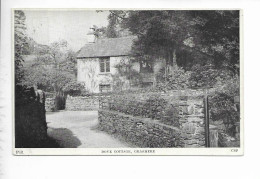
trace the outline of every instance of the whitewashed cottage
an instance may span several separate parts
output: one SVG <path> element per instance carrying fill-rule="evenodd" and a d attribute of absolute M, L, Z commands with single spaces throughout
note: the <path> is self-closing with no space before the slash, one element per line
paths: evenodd
<path fill-rule="evenodd" d="M 95 34 L 91 32 L 87 34 L 88 43 L 81 48 L 77 56 L 77 81 L 85 83 L 86 90 L 94 93 L 105 92 L 113 90 L 113 76 L 118 74 L 118 68 L 115 66 L 123 62 L 127 63 L 131 63 L 131 68 L 142 75 L 142 82 L 143 86 L 155 85 L 156 81 L 155 78 L 155 74 L 159 72 L 159 70 L 165 66 L 165 61 L 161 60 L 158 60 L 152 65 L 151 70 L 146 70 L 149 66 L 143 63 L 136 61 L 132 60 L 131 55 L 131 48 L 134 41 L 136 37 L 132 36 L 116 38 L 96 38 Z M 129 80 L 128 80 L 122 76 L 121 80 L 124 82 L 124 90 L 131 87 Z"/>

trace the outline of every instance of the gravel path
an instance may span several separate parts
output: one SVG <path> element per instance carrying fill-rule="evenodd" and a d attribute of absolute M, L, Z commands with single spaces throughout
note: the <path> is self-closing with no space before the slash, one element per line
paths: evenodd
<path fill-rule="evenodd" d="M 48 135 L 52 138 L 56 140 L 60 147 L 69 148 L 115 148 L 130 147 L 129 145 L 123 142 L 118 140 L 104 132 L 97 130 L 98 118 L 98 111 L 60 111 L 58 112 L 46 113 L 46 118 L 48 125 Z"/>

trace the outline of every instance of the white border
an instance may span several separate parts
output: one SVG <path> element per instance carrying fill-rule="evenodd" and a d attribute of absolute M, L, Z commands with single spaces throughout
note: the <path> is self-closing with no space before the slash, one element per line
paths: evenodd
<path fill-rule="evenodd" d="M 98 156 L 96 155 L 107 156 L 164 156 L 179 155 L 183 156 L 190 155 L 205 155 L 215 156 L 219 155 L 224 156 L 228 155 L 233 156 L 239 156 L 243 155 L 243 148 L 36 148 L 13 148 L 13 155 L 48 155 L 91 155 Z M 152 151 L 150 152 L 144 152 L 146 151 Z"/>

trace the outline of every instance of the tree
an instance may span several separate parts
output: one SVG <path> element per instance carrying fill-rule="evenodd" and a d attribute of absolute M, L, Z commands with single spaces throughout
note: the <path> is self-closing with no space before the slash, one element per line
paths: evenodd
<path fill-rule="evenodd" d="M 108 16 L 108 23 L 107 27 L 97 27 L 95 24 L 93 28 L 92 28 L 97 36 L 103 38 L 115 38 L 127 36 L 131 35 L 131 33 L 128 29 L 120 27 L 121 20 L 123 17 L 123 16 L 127 15 L 127 11 L 118 10 L 116 11 L 109 11 L 110 13 Z M 103 12 L 102 10 L 97 10 L 96 12 L 98 13 Z"/>
<path fill-rule="evenodd" d="M 42 53 L 38 54 L 33 64 L 25 69 L 25 77 L 22 84 L 29 85 L 37 85 L 46 91 L 53 92 L 58 96 L 63 94 L 64 92 L 74 90 L 78 90 L 82 89 L 82 85 L 78 84 L 76 80 L 76 67 L 75 52 L 66 49 L 67 45 L 67 41 L 58 41 L 60 42 L 55 42 L 51 44 L 48 48 L 43 50 L 47 53 L 43 54 Z"/>
<path fill-rule="evenodd" d="M 124 13 L 120 13 L 113 11 L 110 15 L 118 17 L 120 25 L 124 28 L 129 29 L 130 32 L 138 37 L 137 41 L 134 42 L 133 51 L 137 57 L 149 57 L 141 60 L 150 61 L 156 58 L 165 58 L 168 66 L 174 66 L 175 64 L 174 57 L 176 50 L 183 42 L 189 36 L 188 31 L 192 23 L 191 23 L 186 11 L 127 11 Z"/>
<path fill-rule="evenodd" d="M 236 74 L 239 74 L 239 11 L 235 10 L 233 11 L 227 10 L 221 11 L 190 11 L 189 13 L 196 23 L 194 27 L 196 34 L 192 36 L 196 46 L 196 50 L 204 51 L 204 53 L 208 54 L 214 61 L 214 65 L 218 68 L 226 68 Z"/>
<path fill-rule="evenodd" d="M 153 10 L 151 11 L 110 11 L 109 22 L 118 23 L 121 27 L 129 30 L 132 34 L 137 36 L 138 38 L 134 44 L 133 51 L 138 56 L 148 56 L 150 61 L 154 58 L 163 57 L 166 61 L 168 66 L 173 66 L 175 63 L 174 55 L 178 53 L 177 60 L 178 63 L 178 57 L 182 56 L 183 52 L 192 54 L 191 57 L 195 53 L 198 57 L 205 56 L 210 64 L 212 60 L 216 68 L 226 68 L 233 71 L 234 73 L 238 73 L 239 67 L 239 11 L 172 11 L 174 10 L 162 11 Z M 188 61 L 193 65 L 199 62 Z"/>
<path fill-rule="evenodd" d="M 23 76 L 23 72 L 21 69 L 23 65 L 23 60 L 22 56 L 28 52 L 28 46 L 26 30 L 25 20 L 26 18 L 24 12 L 20 10 L 15 10 L 14 13 L 14 48 L 15 54 L 14 58 L 15 62 L 15 84 L 19 84 Z"/>

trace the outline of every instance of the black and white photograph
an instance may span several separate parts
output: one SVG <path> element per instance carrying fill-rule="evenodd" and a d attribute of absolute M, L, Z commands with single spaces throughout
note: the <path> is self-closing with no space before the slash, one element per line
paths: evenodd
<path fill-rule="evenodd" d="M 12 9 L 13 63 L 13 94 L 14 122 L 13 129 L 13 155 L 164 155 L 243 155 L 243 93 L 242 54 L 242 32 L 241 23 L 242 11 L 238 9 L 210 10 L 139 9 L 36 9 Z"/>
<path fill-rule="evenodd" d="M 259 90 L 260 62 L 259 58 L 260 26 L 260 1 L 256 0 L 102 0 L 95 1 L 84 0 L 1 0 L 0 5 L 1 9 L 0 54 L 0 179 L 86 179 L 90 178 L 119 179 L 166 179 L 170 178 L 191 179 L 236 179 L 259 178 L 260 172 L 257 163 L 260 159 L 259 144 Z"/>

